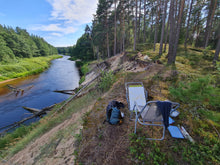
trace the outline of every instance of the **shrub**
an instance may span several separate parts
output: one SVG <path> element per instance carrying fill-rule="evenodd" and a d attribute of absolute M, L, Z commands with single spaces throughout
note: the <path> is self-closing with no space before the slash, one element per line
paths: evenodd
<path fill-rule="evenodd" d="M 108 72 L 102 72 L 101 75 L 99 85 L 99 89 L 101 89 L 103 91 L 108 91 L 106 90 L 110 89 L 111 85 L 113 84 L 115 80 L 115 76 L 113 75 L 112 71 Z"/>
<path fill-rule="evenodd" d="M 89 72 L 88 63 L 85 64 L 81 67 L 81 71 L 83 75 L 85 75 Z"/>

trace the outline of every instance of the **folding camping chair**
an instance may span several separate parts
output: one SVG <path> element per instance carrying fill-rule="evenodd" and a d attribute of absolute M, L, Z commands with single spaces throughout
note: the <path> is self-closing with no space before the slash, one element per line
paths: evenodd
<path fill-rule="evenodd" d="M 142 82 L 127 82 L 126 84 L 125 82 L 126 93 L 126 97 L 128 105 L 128 106 L 130 113 L 130 120 L 132 120 L 132 116 L 134 111 L 134 104 L 135 100 L 138 106 L 143 106 L 143 108 L 146 104 L 147 98 L 147 91 L 146 91 Z"/>
<path fill-rule="evenodd" d="M 136 133 L 137 127 L 137 123 L 142 124 L 140 125 L 151 126 L 161 127 L 163 128 L 162 137 L 160 138 L 147 138 L 145 139 L 152 140 L 163 140 L 165 135 L 165 126 L 162 114 L 160 110 L 157 105 L 157 102 L 159 101 L 150 101 L 145 104 L 145 106 L 139 106 L 137 102 L 135 101 L 134 105 L 135 115 L 135 128 L 134 133 Z M 173 113 L 179 107 L 179 103 L 169 101 L 165 101 L 171 103 L 171 107 L 170 113 Z M 169 113 L 168 116 L 170 115 Z"/>

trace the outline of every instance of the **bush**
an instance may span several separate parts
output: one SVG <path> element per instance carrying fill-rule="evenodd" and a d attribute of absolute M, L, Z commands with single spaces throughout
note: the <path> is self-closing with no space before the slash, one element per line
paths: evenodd
<path fill-rule="evenodd" d="M 115 80 L 115 76 L 113 75 L 112 71 L 108 72 L 103 72 L 102 71 L 100 80 L 99 85 L 99 89 L 103 90 L 101 91 L 106 91 L 110 89 L 111 85 L 113 84 Z"/>

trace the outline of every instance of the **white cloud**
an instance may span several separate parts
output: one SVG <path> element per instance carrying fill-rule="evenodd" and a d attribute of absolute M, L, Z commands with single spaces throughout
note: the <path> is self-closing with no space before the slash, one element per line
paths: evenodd
<path fill-rule="evenodd" d="M 83 24 L 91 22 L 92 19 L 97 7 L 98 0 L 47 0 L 51 5 L 53 8 L 52 13 L 51 11 L 52 20 L 63 20 L 70 23 L 70 22 L 74 22 L 78 24 Z"/>
<path fill-rule="evenodd" d="M 93 18 L 93 14 L 95 14 L 98 2 L 98 0 L 47 0 L 48 3 L 52 6 L 52 10 L 50 12 L 50 18 L 48 18 L 48 23 L 47 25 L 43 24 L 37 24 L 29 26 L 28 30 L 33 31 L 39 31 L 44 37 L 50 43 L 56 46 L 67 45 L 73 45 L 76 41 L 78 37 L 80 37 L 83 32 L 82 28 L 84 28 L 85 24 L 91 23 Z"/>
<path fill-rule="evenodd" d="M 60 33 L 57 33 L 53 32 L 55 33 L 50 33 L 50 35 L 59 37 L 64 36 Z"/>
<path fill-rule="evenodd" d="M 76 32 L 77 29 L 70 25 L 69 26 L 65 26 L 65 27 L 60 24 L 51 24 L 47 25 L 32 25 L 30 28 L 30 30 L 37 31 L 43 31 L 54 32 L 58 33 L 57 32 L 65 34 L 68 34 Z"/>

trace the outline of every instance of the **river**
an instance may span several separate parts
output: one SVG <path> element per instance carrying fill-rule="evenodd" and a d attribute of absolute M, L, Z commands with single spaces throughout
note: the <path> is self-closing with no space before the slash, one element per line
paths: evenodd
<path fill-rule="evenodd" d="M 38 75 L 28 76 L 28 77 L 16 79 L 0 85 L 0 128 L 13 123 L 21 120 L 27 117 L 33 115 L 28 112 L 21 107 L 23 106 L 40 109 L 51 105 L 57 103 L 59 103 L 67 99 L 70 95 L 54 92 L 54 90 L 67 90 L 74 89 L 79 86 L 79 82 L 80 78 L 79 73 L 74 61 L 68 60 L 69 56 L 63 56 L 63 58 L 53 60 L 51 65 L 49 69 Z M 15 86 L 18 88 L 24 89 L 24 92 L 19 92 L 17 93 L 9 90 L 7 86 L 5 86 L 9 84 Z M 33 120 L 38 120 L 37 118 Z"/>

